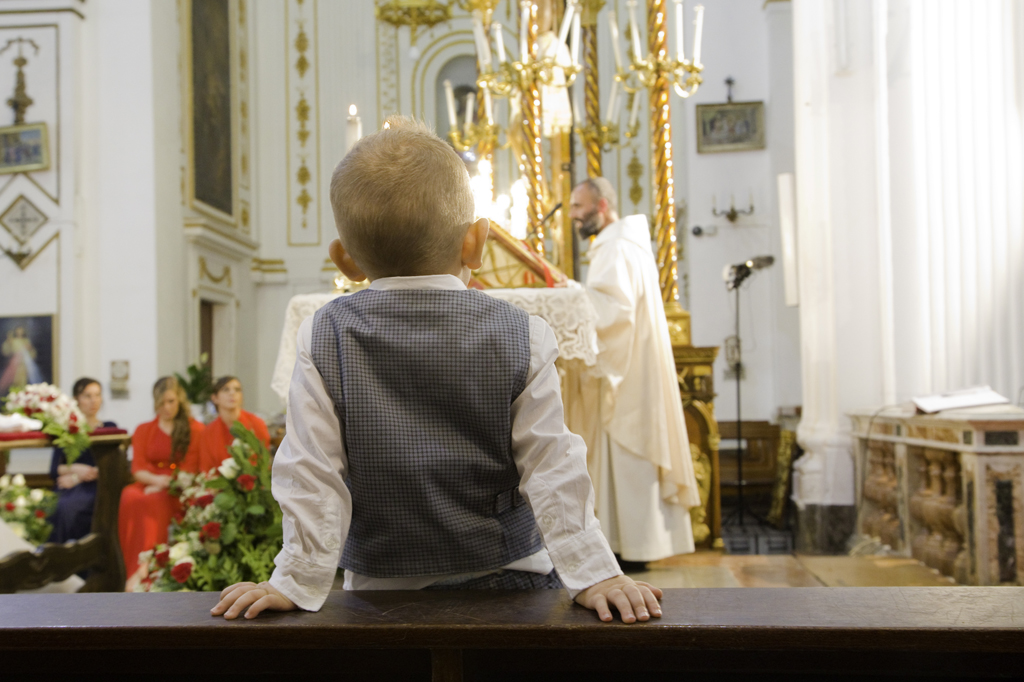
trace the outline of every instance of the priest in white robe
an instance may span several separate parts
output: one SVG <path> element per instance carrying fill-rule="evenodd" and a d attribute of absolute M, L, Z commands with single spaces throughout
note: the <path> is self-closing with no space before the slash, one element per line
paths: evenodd
<path fill-rule="evenodd" d="M 647 218 L 641 214 L 618 218 L 614 188 L 605 178 L 592 178 L 578 185 L 572 193 L 571 215 L 582 237 L 595 237 L 589 249 L 590 264 L 585 284 L 598 314 L 600 400 L 591 440 L 588 464 L 595 488 L 597 516 L 613 550 L 627 569 L 642 570 L 643 563 L 695 551 L 689 509 L 700 503 L 678 387 L 673 356 Z"/>

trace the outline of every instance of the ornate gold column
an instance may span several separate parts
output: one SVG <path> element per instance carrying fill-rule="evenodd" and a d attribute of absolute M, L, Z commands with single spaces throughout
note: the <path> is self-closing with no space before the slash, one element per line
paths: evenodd
<path fill-rule="evenodd" d="M 528 77 L 524 74 L 521 91 L 521 106 L 524 139 L 523 152 L 520 162 L 520 169 L 526 179 L 528 196 L 528 214 L 531 230 L 529 241 L 537 253 L 542 256 L 545 252 L 543 219 L 545 190 L 542 150 L 542 113 L 541 94 L 539 78 L 534 74 Z M 527 44 L 530 62 L 535 62 L 538 55 L 538 43 L 537 5 L 530 0 L 524 0 L 522 7 L 529 10 Z"/>
<path fill-rule="evenodd" d="M 586 129 L 596 131 L 600 129 L 601 123 L 599 96 L 599 83 L 597 25 L 597 17 L 600 10 L 605 4 L 604 0 L 584 0 L 582 6 L 581 25 L 584 74 L 584 104 Z M 595 135 L 583 135 L 583 142 L 585 146 L 587 177 L 598 177 L 602 175 L 602 147 L 600 139 Z"/>
<path fill-rule="evenodd" d="M 673 81 L 663 65 L 668 58 L 668 0 L 648 0 L 648 29 L 649 49 L 655 65 L 653 82 L 650 87 L 652 158 L 652 177 L 654 204 L 654 228 L 657 244 L 657 260 L 665 309 L 673 345 L 690 345 L 690 314 L 679 305 L 673 170 L 671 134 L 670 98 Z"/>

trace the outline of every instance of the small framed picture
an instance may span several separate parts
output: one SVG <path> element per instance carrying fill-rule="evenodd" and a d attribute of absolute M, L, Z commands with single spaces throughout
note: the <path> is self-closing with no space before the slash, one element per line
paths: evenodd
<path fill-rule="evenodd" d="M 50 167 L 48 136 L 46 123 L 41 122 L 0 128 L 0 174 L 6 174 L 45 170 Z"/>
<path fill-rule="evenodd" d="M 0 398 L 5 398 L 12 389 L 31 384 L 56 382 L 55 369 L 56 356 L 54 315 L 0 317 Z"/>
<path fill-rule="evenodd" d="M 697 136 L 697 153 L 713 153 L 765 149 L 764 105 L 762 101 L 716 104 L 697 105 L 696 110 Z"/>

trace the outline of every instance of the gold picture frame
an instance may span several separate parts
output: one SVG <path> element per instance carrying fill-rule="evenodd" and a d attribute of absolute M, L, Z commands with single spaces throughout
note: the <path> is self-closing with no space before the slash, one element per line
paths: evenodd
<path fill-rule="evenodd" d="M 697 152 L 702 154 L 740 151 L 761 150 L 766 148 L 764 112 L 764 103 L 760 101 L 697 105 L 696 110 L 697 142 Z"/>
<path fill-rule="evenodd" d="M 0 128 L 0 174 L 12 174 L 46 170 L 50 168 L 50 160 L 47 124 L 42 122 Z"/>

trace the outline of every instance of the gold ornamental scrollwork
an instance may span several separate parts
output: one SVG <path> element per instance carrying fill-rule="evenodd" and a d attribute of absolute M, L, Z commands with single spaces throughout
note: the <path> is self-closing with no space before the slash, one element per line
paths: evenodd
<path fill-rule="evenodd" d="M 204 278 L 214 284 L 220 284 L 226 281 L 226 285 L 229 289 L 233 286 L 232 281 L 231 269 L 229 265 L 225 265 L 220 275 L 215 275 L 210 271 L 206 260 L 204 256 L 200 256 L 199 261 L 200 279 Z"/>
<path fill-rule="evenodd" d="M 289 132 L 286 139 L 288 159 L 288 245 L 293 246 L 317 246 L 321 240 L 319 187 L 320 159 L 319 75 L 317 39 L 317 0 L 286 0 L 287 57 L 286 72 L 287 104 Z"/>

